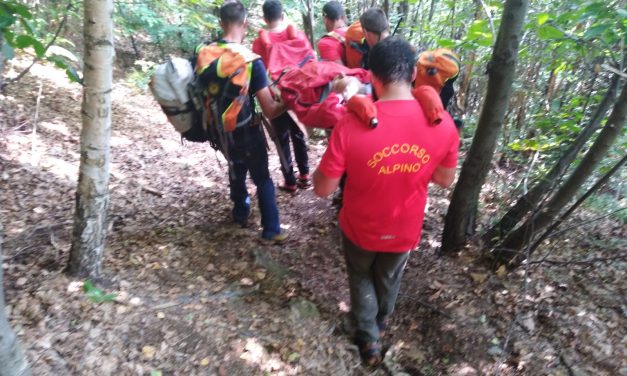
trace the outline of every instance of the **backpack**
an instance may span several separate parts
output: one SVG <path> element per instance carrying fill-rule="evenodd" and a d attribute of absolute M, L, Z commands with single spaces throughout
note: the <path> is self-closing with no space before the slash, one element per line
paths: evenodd
<path fill-rule="evenodd" d="M 228 132 L 232 132 L 238 127 L 248 124 L 252 118 L 252 106 L 247 92 L 252 68 L 252 61 L 259 57 L 238 44 L 211 43 L 198 46 L 193 57 L 189 60 L 175 57 L 157 66 L 150 82 L 150 89 L 170 122 L 181 135 L 182 139 L 194 142 L 208 142 L 216 150 L 220 150 L 228 160 Z"/>
<path fill-rule="evenodd" d="M 460 61 L 459 56 L 450 50 L 445 48 L 440 48 L 433 50 L 425 51 L 420 54 L 416 64 L 417 72 L 416 79 L 414 83 L 414 88 L 423 85 L 428 85 L 432 87 L 439 93 L 440 93 L 446 82 L 457 77 L 460 67 Z"/>
<path fill-rule="evenodd" d="M 195 52 L 196 62 L 195 66 L 196 78 L 194 84 L 195 89 L 202 94 L 204 101 L 204 108 L 209 112 L 204 120 L 211 126 L 206 128 L 223 132 L 233 132 L 235 129 L 249 124 L 252 118 L 253 110 L 248 90 L 252 73 L 252 62 L 260 57 L 239 44 L 233 43 L 226 43 L 218 41 L 217 43 L 203 44 L 198 46 Z"/>
<path fill-rule="evenodd" d="M 170 122 L 183 139 L 194 142 L 202 142 L 209 141 L 208 135 L 203 131 L 202 120 L 202 108 L 198 99 L 194 97 L 194 92 L 191 87 L 195 77 L 191 62 L 184 58 L 173 57 L 163 64 L 157 65 L 149 84 L 150 90 Z"/>
<path fill-rule="evenodd" d="M 365 40 L 365 36 L 359 20 L 350 25 L 346 31 L 345 44 L 346 66 L 350 68 L 364 68 L 364 56 L 367 52 L 369 48 Z"/>
<path fill-rule="evenodd" d="M 289 24 L 286 29 L 288 40 L 278 43 L 273 43 L 270 37 L 270 31 L 263 29 L 259 31 L 259 38 L 265 51 L 266 59 L 265 63 L 269 76 L 272 80 L 277 80 L 283 73 L 291 68 L 300 67 L 310 60 L 315 60 L 315 54 L 307 39 L 298 32 L 294 25 Z"/>

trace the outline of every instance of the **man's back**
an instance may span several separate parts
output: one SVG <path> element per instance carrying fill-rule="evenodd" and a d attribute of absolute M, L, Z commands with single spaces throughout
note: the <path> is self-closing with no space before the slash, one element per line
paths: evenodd
<path fill-rule="evenodd" d="M 345 62 L 345 39 L 347 28 L 345 25 L 344 27 L 338 28 L 328 33 L 319 40 L 317 44 L 318 52 L 321 60 L 326 61 L 333 61 L 337 62 L 340 61 Z"/>
<path fill-rule="evenodd" d="M 298 38 L 296 39 L 304 40 L 311 50 L 311 46 L 304 32 L 294 29 L 290 30 L 294 26 L 288 26 L 280 31 L 267 31 L 266 34 L 269 40 L 264 43 L 260 37 L 256 38 L 253 42 L 252 47 L 252 51 L 257 54 L 260 55 L 266 67 L 269 65 L 269 52 L 272 46 L 272 45 L 288 41 L 288 40 Z M 270 45 L 265 45 L 268 41 Z"/>
<path fill-rule="evenodd" d="M 429 126 L 420 104 L 413 100 L 376 101 L 379 123 L 377 129 L 371 129 L 351 115 L 342 120 L 332 134 L 328 151 L 331 155 L 320 163 L 322 170 L 330 176 L 335 176 L 345 170 L 348 177 L 344 191 L 344 205 L 340 214 L 340 221 L 345 234 L 356 244 L 367 249 L 383 251 L 405 251 L 414 247 L 420 237 L 428 184 L 435 169 L 439 166 L 448 168 L 455 167 L 457 156 L 458 136 L 451 118 L 447 115 L 442 123 L 435 127 Z"/>

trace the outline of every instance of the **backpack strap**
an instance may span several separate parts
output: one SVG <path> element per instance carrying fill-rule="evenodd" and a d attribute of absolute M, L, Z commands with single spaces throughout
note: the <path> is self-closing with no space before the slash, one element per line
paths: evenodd
<path fill-rule="evenodd" d="M 333 30 L 324 35 L 323 37 L 329 37 L 335 39 L 341 43 L 343 45 L 345 44 L 346 40 L 346 38 L 340 34 Z"/>

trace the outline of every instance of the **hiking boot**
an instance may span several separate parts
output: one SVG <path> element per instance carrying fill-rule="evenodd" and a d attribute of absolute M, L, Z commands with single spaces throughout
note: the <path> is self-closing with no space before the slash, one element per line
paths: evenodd
<path fill-rule="evenodd" d="M 311 187 L 312 183 L 309 174 L 299 174 L 298 178 L 297 179 L 297 184 L 298 188 L 303 189 L 307 189 Z"/>
<path fill-rule="evenodd" d="M 358 341 L 356 343 L 359 349 L 360 355 L 364 364 L 369 367 L 376 367 L 381 363 L 383 359 L 381 351 L 381 345 L 378 341 L 366 343 Z"/>
<path fill-rule="evenodd" d="M 298 188 L 297 184 L 291 185 L 286 183 L 282 183 L 284 184 L 278 185 L 278 189 L 282 191 L 290 193 L 294 193 L 296 192 Z"/>
<path fill-rule="evenodd" d="M 285 232 L 281 232 L 283 233 L 276 234 L 271 237 L 267 238 L 262 236 L 261 239 L 260 237 L 262 243 L 267 244 L 275 244 L 279 245 L 284 243 L 286 242 L 288 238 L 288 234 Z"/>
<path fill-rule="evenodd" d="M 248 214 L 248 216 L 244 219 L 237 219 L 233 218 L 233 222 L 242 228 L 248 228 L 250 224 L 249 221 L 252 215 L 252 212 Z"/>

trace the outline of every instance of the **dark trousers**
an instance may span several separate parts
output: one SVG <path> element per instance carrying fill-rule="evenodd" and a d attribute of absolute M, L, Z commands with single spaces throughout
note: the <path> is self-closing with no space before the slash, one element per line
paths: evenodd
<path fill-rule="evenodd" d="M 294 151 L 294 157 L 300 174 L 309 174 L 308 156 L 307 151 L 308 151 L 307 142 L 304 134 L 287 112 L 286 112 L 271 121 L 277 136 L 280 146 L 282 150 L 278 151 L 283 153 L 288 166 L 281 166 L 281 170 L 287 185 L 295 185 L 296 183 L 290 146 L 290 138 L 292 142 Z"/>
<path fill-rule="evenodd" d="M 246 185 L 246 180 L 248 171 L 257 188 L 258 202 L 263 230 L 262 237 L 270 239 L 280 233 L 280 226 L 278 209 L 276 203 L 274 184 L 271 179 L 268 168 L 268 157 L 264 137 L 259 126 L 244 126 L 235 130 L 232 134 L 233 141 L 229 146 L 229 153 L 232 165 L 230 176 L 230 197 L 234 204 L 232 212 L 234 220 L 239 223 L 245 223 L 250 213 L 250 199 Z"/>
<path fill-rule="evenodd" d="M 378 323 L 385 321 L 393 311 L 398 294 L 402 276 L 410 251 L 399 253 L 367 251 L 359 247 L 342 234 L 342 244 L 347 267 L 351 304 L 351 311 L 356 323 L 355 340 L 360 343 L 368 343 L 378 341 L 379 337 L 379 330 Z"/>

